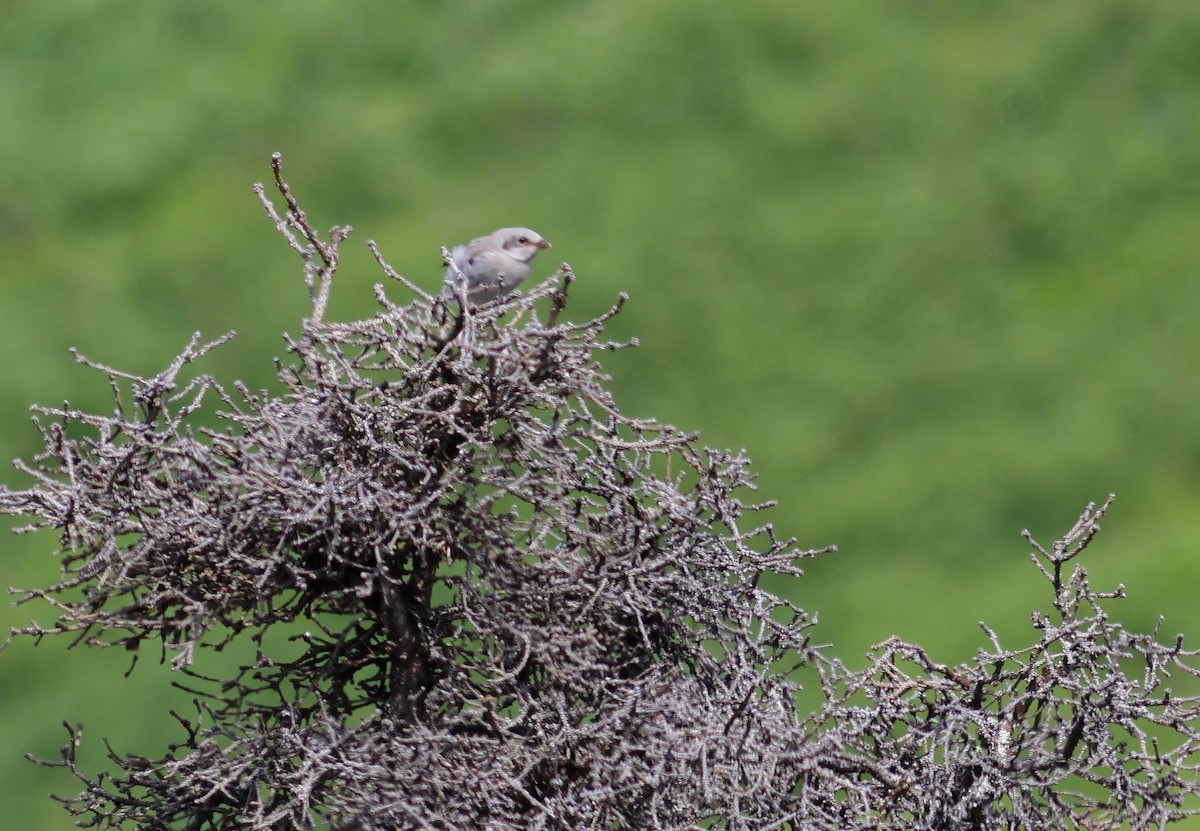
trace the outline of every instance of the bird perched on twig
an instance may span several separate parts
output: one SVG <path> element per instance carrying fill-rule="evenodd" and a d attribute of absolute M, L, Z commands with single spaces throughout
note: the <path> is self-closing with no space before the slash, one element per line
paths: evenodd
<path fill-rule="evenodd" d="M 457 297 L 454 282 L 459 279 L 456 269 L 462 276 L 466 298 L 471 305 L 479 305 L 509 295 L 530 273 L 532 260 L 540 251 L 552 246 L 537 233 L 527 227 L 502 228 L 454 248 L 446 265 L 444 296 Z"/>

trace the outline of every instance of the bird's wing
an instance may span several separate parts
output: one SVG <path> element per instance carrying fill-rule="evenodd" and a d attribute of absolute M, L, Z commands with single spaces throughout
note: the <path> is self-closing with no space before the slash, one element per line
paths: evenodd
<path fill-rule="evenodd" d="M 464 251 L 464 259 L 469 261 L 474 260 L 482 254 L 491 251 L 499 251 L 503 248 L 495 238 L 493 234 L 473 239 L 463 247 Z"/>
<path fill-rule="evenodd" d="M 488 282 L 493 282 L 509 274 L 513 269 L 514 261 L 505 251 L 492 248 L 485 248 L 472 252 L 468 249 L 468 262 L 471 273 L 476 279 Z"/>

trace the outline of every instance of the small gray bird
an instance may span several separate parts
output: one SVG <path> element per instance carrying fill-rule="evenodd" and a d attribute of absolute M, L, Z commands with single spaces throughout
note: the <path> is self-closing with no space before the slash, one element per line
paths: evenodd
<path fill-rule="evenodd" d="M 467 299 L 471 305 L 480 305 L 510 294 L 530 273 L 532 260 L 541 251 L 552 246 L 537 233 L 527 227 L 502 228 L 488 235 L 474 239 L 466 245 L 456 246 L 451 253 L 453 263 L 465 278 Z M 443 296 L 455 297 L 453 281 L 457 278 L 448 261 Z"/>

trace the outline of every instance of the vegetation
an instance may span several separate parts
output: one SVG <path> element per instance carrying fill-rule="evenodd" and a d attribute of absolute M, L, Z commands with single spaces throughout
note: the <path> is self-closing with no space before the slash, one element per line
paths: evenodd
<path fill-rule="evenodd" d="M 1037 590 L 1016 532 L 1025 527 L 1049 540 L 1086 497 L 1115 490 L 1121 497 L 1088 565 L 1098 585 L 1127 584 L 1130 597 L 1110 610 L 1137 631 L 1191 626 L 1198 440 L 1188 415 L 1200 408 L 1193 330 L 1200 299 L 1196 226 L 1198 8 L 1193 4 L 883 4 L 869 12 L 841 3 L 627 3 L 375 4 L 357 9 L 305 0 L 288 11 L 225 0 L 202 4 L 16 3 L 0 24 L 0 71 L 7 111 L 0 123 L 1 356 L 6 368 L 0 458 L 28 457 L 37 449 L 26 406 L 70 395 L 74 407 L 102 413 L 108 390 L 63 359 L 70 346 L 107 364 L 153 375 L 192 331 L 241 333 L 208 359 L 211 374 L 278 391 L 263 357 L 306 310 L 239 183 L 255 179 L 268 152 L 285 150 L 323 222 L 348 221 L 390 253 L 398 270 L 430 289 L 439 279 L 437 248 L 514 221 L 536 226 L 583 275 L 572 291 L 575 314 L 594 317 L 623 289 L 632 301 L 610 325 L 613 339 L 641 338 L 640 350 L 605 356 L 621 410 L 701 430 L 707 444 L 748 448 L 763 492 L 787 507 L 773 518 L 782 534 L 842 551 L 808 563 L 806 580 L 772 587 L 821 617 L 821 634 L 848 661 L 895 633 L 953 664 L 988 643 L 974 621 L 992 620 L 1008 642 L 1023 643 Z M 123 680 L 120 655 L 63 655 L 17 643 L 5 654 L 0 721 L 0 801 L 37 827 L 56 828 L 62 815 L 42 797 L 62 784 L 19 759 L 18 749 L 55 756 L 58 717 L 103 727 L 115 704 L 133 713 L 123 749 L 152 752 L 173 729 L 158 684 Z M 5 544 L 5 585 L 43 586 L 49 540 L 34 535 Z M 347 286 L 332 302 L 335 319 L 370 315 L 369 294 Z M 344 256 L 365 275 L 370 255 L 352 244 Z M 29 606 L 5 610 L 5 626 L 29 624 Z"/>
<path fill-rule="evenodd" d="M 187 370 L 228 338 L 201 345 L 197 336 L 161 374 L 141 378 L 79 358 L 106 376 L 116 399 L 113 415 L 36 407 L 44 451 L 20 466 L 34 486 L 0 493 L 0 511 L 58 532 L 65 548 L 59 582 L 22 598 L 49 602 L 58 619 L 14 633 L 93 647 L 159 648 L 195 699 L 163 756 L 108 752 L 110 770 L 94 774 L 78 760 L 83 728 L 72 726 L 58 762 L 83 783 L 66 809 L 89 828 L 202 828 L 220 831 L 591 828 L 840 831 L 883 827 L 928 830 L 1159 828 L 1200 812 L 1200 698 L 1175 695 L 1168 682 L 1200 676 L 1196 652 L 1111 622 L 1102 604 L 1124 592 L 1096 592 L 1078 563 L 1109 505 L 1089 505 L 1074 527 L 1049 549 L 1030 538 L 1036 564 L 1052 590 L 1053 611 L 1032 616 L 1041 641 L 1012 650 L 990 629 L 991 647 L 960 667 L 938 664 L 919 646 L 891 637 L 858 673 L 813 644 L 809 614 L 761 584 L 800 577 L 797 560 L 815 556 L 752 517 L 770 505 L 743 501 L 752 484 L 746 456 L 703 447 L 696 436 L 619 413 L 594 354 L 620 346 L 598 338 L 622 304 L 587 324 L 560 323 L 574 276 L 567 266 L 526 295 L 472 309 L 422 291 L 376 255 L 384 272 L 416 297 L 400 305 L 379 285 L 374 317 L 340 324 L 325 319 L 348 228 L 335 227 L 321 240 L 284 181 L 275 155 L 276 185 L 288 208 L 281 215 L 259 187 L 265 209 L 303 263 L 313 309 L 277 371 L 283 394 L 257 394 Z M 254 659 L 226 672 L 212 654 L 248 642 Z M 823 699 L 810 713 L 801 705 L 802 671 Z M 210 400 L 219 430 L 195 424 Z"/>

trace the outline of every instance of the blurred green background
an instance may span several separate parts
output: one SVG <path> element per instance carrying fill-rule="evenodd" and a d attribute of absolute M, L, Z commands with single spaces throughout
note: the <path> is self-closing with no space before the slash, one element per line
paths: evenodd
<path fill-rule="evenodd" d="M 10 0 L 0 21 L 0 356 L 7 379 L 0 403 L 0 458 L 34 454 L 30 402 L 111 408 L 102 379 L 73 363 L 67 347 L 136 373 L 158 372 L 195 331 L 241 334 L 209 359 L 207 371 L 262 387 L 307 305 L 298 265 L 249 190 L 281 150 L 287 177 L 316 225 L 354 224 L 332 303 L 335 317 L 369 315 L 378 274 L 364 243 L 375 238 L 396 269 L 431 288 L 440 282 L 438 249 L 507 224 L 530 224 L 554 243 L 535 276 L 567 259 L 580 276 L 570 311 L 577 320 L 601 313 L 621 290 L 632 298 L 610 331 L 642 346 L 605 359 L 624 410 L 700 431 L 707 445 L 748 449 L 778 529 L 811 548 L 836 543 L 841 552 L 812 562 L 794 597 L 821 617 L 820 638 L 854 665 L 869 645 L 894 634 L 925 644 L 940 661 L 964 661 L 985 643 L 976 621 L 988 620 L 1012 647 L 1030 641 L 1029 610 L 1049 608 L 1049 592 L 1027 559 L 1022 527 L 1048 543 L 1067 530 L 1088 500 L 1120 497 L 1084 563 L 1100 588 L 1124 582 L 1130 596 L 1111 610 L 1131 627 L 1197 634 L 1200 441 L 1192 421 L 1200 405 L 1200 4 L 1188 1 L 843 3 L 839 0 L 726 0 L 293 3 Z M 127 680 L 128 654 L 19 642 L 0 655 L 0 804 L 26 828 L 71 828 L 71 820 L 44 794 L 77 790 L 66 771 L 34 768 L 20 754 L 55 757 L 66 720 L 86 723 L 84 764 L 100 766 L 103 735 L 123 751 L 159 754 L 176 734 L 164 704 L 187 706 L 150 650 Z M 40 587 L 54 580 L 56 539 L 36 536 L 2 539 L 3 584 Z M 4 608 L 3 626 L 52 619 L 45 607 Z M 18 489 L 23 477 L 6 467 L 0 482 Z"/>

